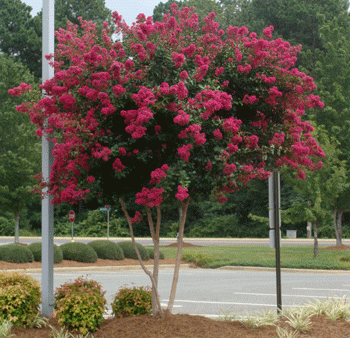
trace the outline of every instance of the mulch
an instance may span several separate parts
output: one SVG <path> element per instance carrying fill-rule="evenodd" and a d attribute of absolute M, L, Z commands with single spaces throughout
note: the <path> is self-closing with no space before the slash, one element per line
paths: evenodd
<path fill-rule="evenodd" d="M 162 317 L 156 316 L 141 316 L 121 318 L 112 318 L 105 320 L 100 329 L 93 333 L 93 338 L 221 338 L 225 337 L 234 338 L 278 338 L 275 326 L 269 326 L 257 328 L 250 328 L 237 321 L 232 322 L 215 320 L 200 316 L 196 316 L 184 314 L 177 314 L 173 315 L 167 314 Z M 311 319 L 312 325 L 309 331 L 298 335 L 298 338 L 350 338 L 350 323 L 343 320 L 332 321 L 323 316 L 313 316 Z M 47 328 L 35 329 L 30 329 L 16 328 L 11 331 L 18 338 L 46 338 L 51 337 L 51 329 Z M 56 319 L 51 318 L 49 324 L 59 329 Z M 278 324 L 286 329 L 287 324 L 282 321 Z"/>
<path fill-rule="evenodd" d="M 197 245 L 186 242 L 183 242 L 183 246 L 181 247 L 204 247 L 201 245 Z M 172 243 L 168 245 L 162 246 L 165 247 L 176 247 L 176 248 L 178 247 L 178 243 L 176 242 L 174 243 Z"/>
<path fill-rule="evenodd" d="M 338 246 L 334 246 L 324 247 L 326 248 L 319 247 L 319 250 L 333 250 L 337 251 L 346 250 L 350 250 L 350 246 L 346 245 L 342 245 Z M 350 338 L 350 335 L 349 336 Z"/>

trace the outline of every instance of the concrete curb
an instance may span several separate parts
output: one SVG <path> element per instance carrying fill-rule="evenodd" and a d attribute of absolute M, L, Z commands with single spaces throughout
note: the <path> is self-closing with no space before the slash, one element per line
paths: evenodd
<path fill-rule="evenodd" d="M 66 272 L 87 271 L 113 271 L 136 270 L 142 270 L 142 267 L 139 265 L 127 265 L 123 266 L 97 266 L 75 267 L 55 267 L 53 272 Z M 14 269 L 0 270 L 0 272 L 15 272 L 36 273 L 41 273 L 42 269 L 40 268 L 34 268 L 32 269 Z M 169 269 L 174 268 L 174 264 L 161 264 L 159 269 Z M 182 269 L 186 269 L 191 268 L 191 264 L 181 264 L 180 267 Z M 154 265 L 146 265 L 147 269 L 152 269 Z"/>
<path fill-rule="evenodd" d="M 281 272 L 290 273 L 318 273 L 339 274 L 350 274 L 350 270 L 330 270 L 308 269 L 301 269 L 285 268 L 281 268 Z M 219 270 L 227 270 L 248 271 L 264 271 L 273 272 L 277 270 L 274 268 L 266 267 L 262 267 L 240 266 L 224 266 L 216 269 Z"/>
<path fill-rule="evenodd" d="M 184 241 L 188 240 L 189 241 L 209 241 L 207 242 L 216 241 L 226 241 L 239 242 L 245 240 L 249 240 L 261 242 L 267 242 L 268 244 L 269 238 L 184 238 Z M 293 241 L 308 242 L 313 243 L 314 239 L 300 238 L 292 239 L 284 238 L 280 240 L 283 242 Z M 75 240 L 105 240 L 107 237 L 75 237 Z M 110 237 L 109 239 L 115 241 L 113 240 L 123 241 L 128 240 L 132 241 L 130 237 Z M 26 236 L 20 236 L 19 239 L 34 239 L 41 240 L 41 236 L 34 237 Z M 161 237 L 160 240 L 163 241 L 172 241 L 176 242 L 176 238 L 165 237 Z M 136 237 L 135 239 L 136 241 L 141 240 L 152 240 L 152 237 Z M 71 237 L 58 237 L 54 236 L 54 239 L 59 240 L 71 240 Z M 0 236 L 0 240 L 3 239 L 13 238 L 13 236 Z M 335 239 L 321 239 L 324 241 L 335 242 Z"/>

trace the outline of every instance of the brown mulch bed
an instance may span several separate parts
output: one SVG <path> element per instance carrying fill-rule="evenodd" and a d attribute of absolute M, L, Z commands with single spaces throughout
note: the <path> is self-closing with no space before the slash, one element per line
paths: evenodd
<path fill-rule="evenodd" d="M 54 268 L 77 267 L 102 266 L 128 266 L 132 265 L 141 266 L 138 260 L 129 259 L 117 260 L 98 259 L 95 263 L 86 263 L 67 260 L 64 260 L 60 263 L 54 264 Z M 0 270 L 23 269 L 34 269 L 36 268 L 41 269 L 41 262 L 23 263 L 12 263 L 0 261 Z M 167 264 L 175 264 L 175 258 L 168 258 L 160 260 L 160 265 Z M 143 262 L 147 265 L 153 265 L 154 261 L 151 259 Z M 187 263 L 186 261 L 182 260 L 181 263 Z"/>
<path fill-rule="evenodd" d="M 183 242 L 183 247 L 202 247 L 204 246 L 192 244 L 187 242 Z M 176 242 L 165 246 L 163 247 L 178 247 L 178 243 Z"/>
<path fill-rule="evenodd" d="M 336 251 L 340 250 L 338 251 L 343 250 L 350 250 L 350 246 L 346 245 L 340 245 L 338 246 L 331 246 L 323 248 L 319 248 L 319 250 L 338 250 Z"/>
<path fill-rule="evenodd" d="M 142 316 L 123 318 L 114 318 L 108 319 L 101 325 L 100 329 L 93 333 L 94 338 L 221 338 L 225 337 L 244 338 L 277 338 L 276 327 L 270 326 L 259 328 L 249 328 L 236 321 L 232 322 L 218 321 L 200 316 L 195 316 L 184 314 L 168 315 L 162 317 L 154 316 Z M 317 317 L 315 316 L 311 319 L 312 325 L 309 331 L 298 335 L 301 338 L 350 338 L 350 324 L 344 320 L 340 320 L 333 322 L 322 316 Z M 11 331 L 19 338 L 49 338 L 52 330 L 48 328 L 34 329 L 30 329 L 16 328 Z M 58 324 L 54 319 L 50 319 L 50 325 L 59 328 Z M 281 326 L 286 327 L 286 323 L 281 323 Z"/>

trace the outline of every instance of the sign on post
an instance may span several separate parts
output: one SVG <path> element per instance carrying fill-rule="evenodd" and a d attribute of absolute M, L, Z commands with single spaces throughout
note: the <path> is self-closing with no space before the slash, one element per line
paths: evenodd
<path fill-rule="evenodd" d="M 110 205 L 106 205 L 105 207 L 107 210 L 107 240 L 109 240 L 109 217 Z"/>
<path fill-rule="evenodd" d="M 107 240 L 109 240 L 109 219 L 110 205 L 105 205 L 105 207 L 101 207 L 100 206 L 99 211 L 103 212 L 107 212 Z"/>
<path fill-rule="evenodd" d="M 72 209 L 69 213 L 69 220 L 72 224 L 71 233 L 72 233 L 72 237 L 71 242 L 74 242 L 73 235 L 73 227 L 75 219 L 75 213 Z"/>

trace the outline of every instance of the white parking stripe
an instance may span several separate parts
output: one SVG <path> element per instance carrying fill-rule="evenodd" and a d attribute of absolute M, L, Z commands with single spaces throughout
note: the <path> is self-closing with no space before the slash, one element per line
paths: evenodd
<path fill-rule="evenodd" d="M 320 296 L 298 295 L 292 295 L 282 294 L 282 297 L 293 297 L 310 298 L 330 298 L 326 296 Z M 235 295 L 244 295 L 261 296 L 272 296 L 276 297 L 276 294 L 272 294 L 256 293 L 242 293 L 234 292 Z M 342 297 L 331 297 L 334 298 L 344 298 Z"/>
<path fill-rule="evenodd" d="M 332 289 L 316 288 L 292 288 L 295 290 L 306 290 L 323 291 L 341 291 L 350 292 L 350 289 Z"/>
<path fill-rule="evenodd" d="M 276 304 L 265 304 L 251 303 L 247 303 L 229 302 L 222 302 L 208 301 L 204 301 L 186 300 L 175 300 L 175 302 L 190 303 L 212 304 L 234 305 L 256 306 L 265 306 L 276 307 Z M 284 305 L 287 306 L 299 306 L 297 305 Z M 165 300 L 163 301 L 167 301 L 169 300 Z"/>

